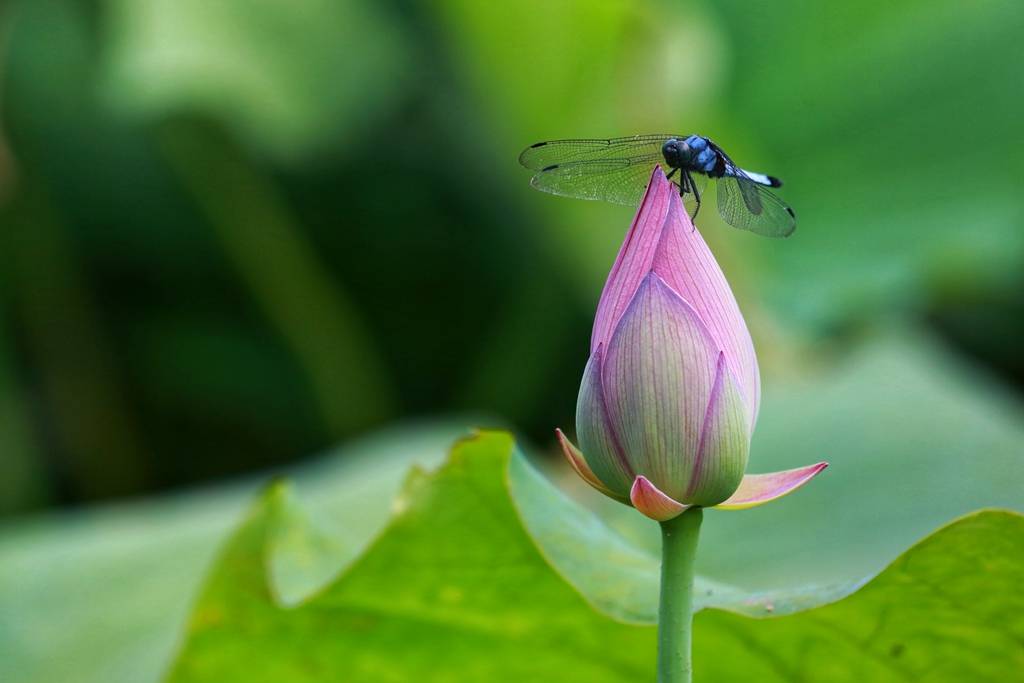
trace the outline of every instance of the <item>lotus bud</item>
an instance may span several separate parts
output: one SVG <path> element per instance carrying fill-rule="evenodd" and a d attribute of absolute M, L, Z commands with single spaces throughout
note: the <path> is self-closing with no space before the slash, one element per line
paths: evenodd
<path fill-rule="evenodd" d="M 661 522 L 673 518 L 691 506 L 737 509 L 763 504 L 795 490 L 825 468 L 827 463 L 771 474 L 745 474 L 760 398 L 759 370 L 750 334 L 722 271 L 685 210 L 678 193 L 657 167 L 607 280 L 597 309 L 588 361 L 582 379 L 576 414 L 579 449 L 557 430 L 563 451 L 576 472 L 595 488 Z"/>

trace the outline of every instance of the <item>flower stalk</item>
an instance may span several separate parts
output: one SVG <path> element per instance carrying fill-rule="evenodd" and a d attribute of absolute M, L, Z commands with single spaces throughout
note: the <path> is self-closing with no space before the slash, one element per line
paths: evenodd
<path fill-rule="evenodd" d="M 703 512 L 701 507 L 691 507 L 680 515 L 661 523 L 662 539 L 662 560 L 659 605 L 658 638 L 658 683 L 692 683 L 692 661 L 691 657 L 693 605 L 694 571 L 697 544 Z"/>

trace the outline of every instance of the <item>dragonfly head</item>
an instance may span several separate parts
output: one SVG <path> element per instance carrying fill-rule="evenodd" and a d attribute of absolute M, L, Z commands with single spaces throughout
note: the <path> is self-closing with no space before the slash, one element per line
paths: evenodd
<path fill-rule="evenodd" d="M 666 141 L 661 149 L 665 160 L 668 165 L 673 168 L 685 168 L 689 166 L 696 155 L 696 151 L 691 148 L 686 142 L 672 138 Z"/>

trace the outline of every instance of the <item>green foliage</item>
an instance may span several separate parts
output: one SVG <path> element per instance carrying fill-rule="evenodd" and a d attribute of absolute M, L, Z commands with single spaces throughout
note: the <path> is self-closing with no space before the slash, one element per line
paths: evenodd
<path fill-rule="evenodd" d="M 648 629 L 617 623 L 599 616 L 547 566 L 518 520 L 506 488 L 504 475 L 513 446 L 509 436 L 491 435 L 464 442 L 435 476 L 413 472 L 395 506 L 400 510 L 374 545 L 335 581 L 296 608 L 284 609 L 275 605 L 265 563 L 276 524 L 287 523 L 285 490 L 276 485 L 256 504 L 224 550 L 195 608 L 184 647 L 167 680 L 176 683 L 244 679 L 253 681 L 374 680 L 379 681 L 540 680 L 556 672 L 560 680 L 609 682 L 642 678 L 653 655 Z"/>
<path fill-rule="evenodd" d="M 656 3 L 585 3 L 445 3 L 444 15 L 462 53 L 475 55 L 463 67 L 501 137 L 508 131 L 509 152 L 525 141 L 557 137 L 594 137 L 660 130 L 699 132 L 716 138 L 745 166 L 779 175 L 786 183 L 780 192 L 796 209 L 799 228 L 794 238 L 771 245 L 728 230 L 709 210 L 700 222 L 720 255 L 741 257 L 738 278 L 756 272 L 750 298 L 767 295 L 774 310 L 793 321 L 819 329 L 892 311 L 928 307 L 932 300 L 1003 289 L 1024 260 L 1024 239 L 1018 225 L 1023 206 L 1015 179 L 1024 173 L 1024 155 L 1013 142 L 1024 108 L 1021 90 L 1005 86 L 1015 78 L 1014 37 L 1024 29 L 1024 12 L 1018 3 L 988 0 L 968 6 L 951 0 L 933 3 L 869 0 L 852 5 L 819 6 L 799 0 L 788 0 L 752 7 L 742 0 L 722 2 Z M 629 219 L 582 202 L 534 200 L 553 216 L 536 236 L 557 243 L 590 289 L 603 280 L 620 231 L 581 230 L 579 226 L 613 226 Z M 559 36 L 569 25 L 575 38 L 570 45 Z"/>
<path fill-rule="evenodd" d="M 699 557 L 699 603 L 751 615 L 784 614 L 838 599 L 889 563 L 910 544 L 952 518 L 992 504 L 1024 511 L 1020 454 L 1024 434 L 1019 407 L 966 368 L 952 373 L 948 354 L 914 335 L 876 340 L 835 369 L 827 365 L 796 383 L 769 379 L 750 467 L 759 472 L 824 458 L 834 463 L 816 482 L 785 500 L 750 511 L 706 513 Z M 180 499 L 147 502 L 9 526 L 0 533 L 0 634 L 0 679 L 41 683 L 145 683 L 155 680 L 171 653 L 213 549 L 254 490 L 255 481 L 240 486 L 218 487 Z M 269 542 L 268 571 L 275 594 L 290 606 L 318 591 L 356 557 L 387 522 L 404 470 L 413 462 L 427 467 L 440 462 L 446 441 L 458 428 L 406 431 L 349 448 L 294 472 L 301 509 L 287 508 L 283 514 L 313 521 L 278 524 Z M 552 568 L 591 604 L 609 615 L 636 623 L 652 623 L 655 611 L 657 572 L 657 525 L 589 490 L 564 466 L 551 472 L 561 488 L 583 487 L 576 499 L 598 508 L 598 518 L 522 461 L 514 458 L 508 471 L 512 498 L 523 524 Z M 58 643 L 63 657 L 50 655 Z"/>
<path fill-rule="evenodd" d="M 506 434 L 484 434 L 458 444 L 445 466 L 432 475 L 414 471 L 397 501 L 397 514 L 374 544 L 327 586 L 292 608 L 278 606 L 266 567 L 282 525 L 292 524 L 286 487 L 276 484 L 256 503 L 224 549 L 193 611 L 186 642 L 168 678 L 171 683 L 234 680 L 302 682 L 342 677 L 348 680 L 406 681 L 493 680 L 633 681 L 653 676 L 654 627 L 624 624 L 592 610 L 547 562 L 522 523 L 507 489 L 506 472 L 519 458 Z M 756 672 L 759 680 L 863 681 L 919 679 L 926 675 L 929 681 L 998 680 L 1024 664 L 1019 641 L 1024 632 L 1024 599 L 1015 588 L 1024 577 L 1024 517 L 997 511 L 970 515 L 919 544 L 861 590 L 842 601 L 804 613 L 764 621 L 712 610 L 699 616 L 695 626 L 697 680 L 729 680 Z M 521 462 L 510 471 L 517 487 L 528 486 Z M 549 502 L 537 496 L 519 499 L 519 509 Z"/>
<path fill-rule="evenodd" d="M 765 614 L 764 607 L 771 602 L 776 613 L 812 605 L 844 594 L 866 577 L 875 574 L 924 534 L 956 517 L 984 507 L 997 506 L 1024 511 L 1024 423 L 1019 405 L 966 367 L 953 366 L 947 351 L 914 334 L 898 334 L 868 342 L 836 367 L 795 380 L 766 377 L 764 402 L 751 453 L 750 472 L 782 470 L 800 463 L 828 460 L 832 465 L 810 485 L 783 501 L 740 512 L 709 511 L 704 520 L 697 572 L 718 582 L 717 597 L 728 599 L 722 589 L 732 585 L 754 594 L 764 591 L 763 600 L 746 605 L 751 614 Z M 631 572 L 608 582 L 618 585 L 609 596 L 603 582 L 587 591 L 585 575 L 571 580 L 614 615 L 652 621 L 654 616 L 658 530 L 627 509 L 584 487 L 577 498 L 595 509 L 641 554 Z M 556 542 L 549 554 L 556 566 L 586 562 L 576 547 L 560 552 Z M 554 520 L 535 519 L 524 513 L 527 525 L 557 525 Z"/>
<path fill-rule="evenodd" d="M 263 481 L 262 477 L 180 495 L 45 517 L 0 528 L 0 681 L 15 683 L 155 683 L 168 665 L 196 592 L 216 550 Z M 451 441 L 463 429 L 442 423 L 391 430 L 337 450 L 319 460 L 288 472 L 305 505 L 305 512 L 332 541 L 316 558 L 334 571 L 363 550 L 391 515 L 391 503 L 410 465 L 433 466 L 441 462 Z M 273 570 L 279 593 L 286 600 L 314 589 L 319 575 L 298 554 L 285 552 L 276 559 Z M 275 542 L 287 551 L 290 540 L 276 537 Z"/>
<path fill-rule="evenodd" d="M 804 681 L 839 683 L 926 681 L 930 683 L 991 682 L 1013 680 L 1024 668 L 1024 595 L 1019 588 L 1024 578 L 1024 516 L 1004 511 L 984 511 L 967 516 L 939 530 L 900 556 L 891 566 L 849 598 L 828 606 L 789 617 L 752 621 L 723 612 L 711 611 L 697 615 L 695 626 L 695 668 L 705 681 L 753 680 L 766 683 Z"/>
<path fill-rule="evenodd" d="M 42 494 L 42 487 L 39 458 L 28 435 L 24 411 L 10 365 L 10 354 L 5 345 L 4 330 L 0 323 L 0 434 L 4 434 L 4 464 L 0 478 L 0 514 L 16 509 L 28 502 L 35 502 Z"/>
<path fill-rule="evenodd" d="M 780 175 L 801 222 L 794 238 L 776 243 L 728 230 L 708 210 L 701 222 L 749 317 L 765 369 L 778 363 L 767 351 L 778 336 L 889 326 L 900 310 L 933 323 L 1013 383 L 1024 376 L 1015 341 L 1020 338 L 1021 204 L 1016 182 L 1024 158 L 1014 140 L 1024 101 L 1014 82 L 1023 5 L 1009 2 L 858 2 L 855 8 L 781 0 L 766 8 L 739 2 L 481 2 L 454 0 L 406 7 L 369 2 L 200 0 L 14 0 L 0 8 L 0 250 L 5 256 L 2 361 L 3 448 L 11 479 L 29 477 L 30 485 L 3 503 L 13 508 L 155 490 L 280 462 L 396 418 L 471 408 L 499 413 L 536 441 L 569 419 L 594 303 L 631 213 L 625 208 L 540 196 L 513 159 L 525 144 L 543 138 L 664 129 L 697 130 L 718 138 L 742 163 Z"/>
<path fill-rule="evenodd" d="M 283 4 L 272 0 L 205 3 L 201 0 L 106 0 L 110 32 L 109 89 L 113 101 L 123 110 L 155 116 L 184 112 L 207 113 L 237 126 L 253 145 L 286 158 L 306 153 L 342 133 L 351 140 L 355 131 L 371 122 L 373 114 L 394 99 L 408 77 L 409 56 L 402 30 L 378 4 L 363 1 L 295 0 Z"/>
<path fill-rule="evenodd" d="M 745 2 L 446 2 L 408 5 L 354 1 L 16 0 L 0 7 L 0 503 L 4 510 L 161 489 L 272 465 L 397 417 L 489 408 L 547 447 L 553 425 L 569 427 L 593 306 L 631 212 L 614 207 L 542 196 L 529 189 L 514 156 L 534 139 L 665 129 L 696 130 L 720 139 L 743 164 L 780 175 L 801 223 L 793 240 L 775 243 L 727 230 L 707 211 L 700 220 L 749 317 L 765 372 L 765 402 L 750 461 L 759 472 L 827 458 L 833 468 L 794 497 L 754 511 L 706 514 L 698 567 L 701 605 L 724 608 L 697 617 L 698 673 L 711 680 L 1005 680 L 1021 668 L 1019 606 L 1019 519 L 989 512 L 961 521 L 914 549 L 859 593 L 847 595 L 933 528 L 980 507 L 1024 508 L 1024 414 L 1005 388 L 1020 382 L 1021 174 L 1018 36 L 1024 28 L 1024 4 L 1000 1 L 821 4 L 784 0 L 760 8 Z M 154 683 L 166 668 L 214 551 L 259 484 L 251 479 L 186 495 L 4 522 L 0 534 L 0 681 L 18 683 Z M 390 533 L 362 554 L 391 517 L 391 500 L 409 463 L 435 466 L 455 428 L 360 449 L 293 472 L 300 506 L 278 502 L 250 564 L 232 570 L 266 574 L 258 608 L 281 634 L 336 590 L 348 620 L 371 634 L 415 633 L 414 658 L 462 626 L 436 620 L 471 601 L 481 610 L 497 601 L 498 581 L 457 574 L 467 593 L 454 605 L 378 553 L 400 556 Z M 555 627 L 588 629 L 638 645 L 594 680 L 649 679 L 653 655 L 647 636 L 656 592 L 655 525 L 585 491 L 569 501 L 560 492 L 579 483 L 556 471 L 557 487 L 513 457 L 507 500 L 491 460 L 483 488 L 500 494 L 500 518 L 480 499 L 423 502 L 423 516 L 475 514 L 465 531 L 494 529 L 547 594 L 521 590 L 498 607 L 525 630 L 501 654 L 520 660 L 546 596 L 566 609 Z M 874 334 L 934 322 L 996 371 L 989 379 L 923 334 Z M 616 649 L 562 630 L 536 649 L 551 661 Z M 353 663 L 410 668 L 402 646 L 374 640 Z M 474 643 L 476 662 L 498 638 L 472 625 L 463 646 L 436 652 L 440 673 Z M 405 503 L 455 484 L 455 467 L 411 483 Z M 224 622 L 225 666 L 254 651 Z M 815 355 L 797 342 L 804 330 L 837 332 Z M 482 565 L 495 550 L 484 544 L 455 548 L 440 546 Z M 376 556 L 381 577 L 362 575 L 359 596 L 349 578 Z M 286 640 L 273 653 L 289 666 L 304 644 Z M 423 524 L 410 507 L 393 524 Z"/>
<path fill-rule="evenodd" d="M 878 0 L 823 7 L 799 1 L 753 7 L 741 0 L 714 3 L 735 65 L 723 104 L 761 155 L 741 150 L 752 166 L 769 165 L 787 182 L 782 192 L 798 211 L 798 238 L 770 249 L 773 304 L 796 319 L 820 325 L 871 317 L 881 310 L 920 309 L 932 299 L 955 299 L 971 292 L 999 289 L 1024 261 L 1024 234 L 1019 228 L 1023 205 L 1016 181 L 1024 172 L 1024 155 L 1014 143 L 1024 108 L 1021 90 L 1006 86 L 1016 77 L 1012 48 L 1024 27 L 1024 12 L 1018 3 L 988 0 L 966 5 L 955 0 L 893 3 Z"/>
<path fill-rule="evenodd" d="M 613 530 L 599 517 L 564 494 L 521 457 L 516 456 L 509 463 L 509 488 L 522 522 L 549 563 L 595 607 L 616 619 L 637 623 L 656 623 L 658 611 L 658 590 L 660 559 L 656 549 L 648 549 Z M 857 584 L 846 583 L 824 586 L 790 584 L 773 590 L 747 589 L 698 575 L 695 580 L 694 608 L 716 607 L 750 615 L 785 614 L 833 601 L 853 590 Z M 656 531 L 657 527 L 627 507 L 622 512 L 647 531 Z M 781 530 L 779 536 L 795 536 L 797 532 Z M 710 511 L 705 518 L 729 513 Z"/>

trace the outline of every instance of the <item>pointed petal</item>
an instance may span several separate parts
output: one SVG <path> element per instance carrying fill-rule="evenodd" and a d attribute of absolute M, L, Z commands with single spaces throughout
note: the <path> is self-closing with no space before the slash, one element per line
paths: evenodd
<path fill-rule="evenodd" d="M 639 475 L 635 480 L 630 493 L 630 499 L 634 507 L 647 517 L 660 522 L 675 518 L 689 507 L 673 499 L 661 491 L 643 476 Z"/>
<path fill-rule="evenodd" d="M 683 498 L 686 502 L 703 506 L 712 506 L 725 500 L 734 493 L 744 477 L 750 446 L 749 417 L 739 386 L 725 362 L 724 354 L 719 354 L 715 379 L 704 422 L 691 478 Z"/>
<path fill-rule="evenodd" d="M 692 309 L 656 275 L 650 274 L 643 282 L 615 331 L 603 362 L 601 375 L 608 416 L 633 472 L 643 473 L 671 496 L 681 500 L 688 486 L 715 377 L 716 361 L 719 354 L 703 325 Z"/>
<path fill-rule="evenodd" d="M 576 418 L 577 432 L 581 447 L 591 470 L 598 481 L 620 499 L 626 499 L 635 475 L 626 457 L 621 444 L 608 415 L 601 375 L 604 349 L 600 346 L 590 358 L 585 369 L 578 398 Z"/>
<path fill-rule="evenodd" d="M 666 178 L 660 167 L 655 167 L 644 196 L 611 270 L 601 295 L 595 319 L 591 342 L 591 354 L 601 345 L 607 346 L 620 317 L 624 314 L 640 284 L 651 268 L 671 198 L 675 194 L 674 187 Z"/>
<path fill-rule="evenodd" d="M 627 497 L 614 493 L 599 480 L 587 463 L 582 453 L 564 434 L 560 429 L 556 429 L 556 434 L 562 449 L 563 453 L 571 466 L 580 477 L 598 491 L 608 496 L 624 502 L 628 501 Z"/>
<path fill-rule="evenodd" d="M 744 477 L 738 489 L 728 500 L 714 507 L 718 509 L 733 510 L 740 510 L 761 505 L 791 493 L 805 484 L 828 466 L 828 462 L 820 462 L 810 466 L 772 473 L 748 475 Z"/>
<path fill-rule="evenodd" d="M 669 206 L 652 266 L 653 270 L 682 298 L 690 304 L 707 327 L 718 348 L 724 351 L 729 366 L 740 385 L 745 400 L 750 410 L 749 418 L 751 431 L 756 420 L 760 399 L 760 381 L 757 361 L 751 337 L 732 291 L 721 269 L 700 233 L 694 226 L 677 193 L 669 193 Z"/>

